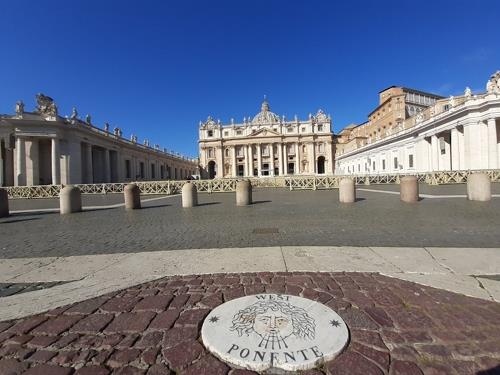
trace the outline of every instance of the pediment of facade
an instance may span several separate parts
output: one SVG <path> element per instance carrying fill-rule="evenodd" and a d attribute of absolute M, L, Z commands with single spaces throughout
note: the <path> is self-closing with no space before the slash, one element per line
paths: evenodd
<path fill-rule="evenodd" d="M 255 138 L 259 138 L 273 136 L 281 136 L 281 134 L 271 129 L 267 128 L 263 128 L 258 130 L 257 130 L 249 135 L 249 137 Z"/>

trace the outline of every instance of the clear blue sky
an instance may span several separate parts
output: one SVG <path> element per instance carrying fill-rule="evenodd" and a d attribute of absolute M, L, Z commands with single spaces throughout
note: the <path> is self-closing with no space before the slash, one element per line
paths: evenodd
<path fill-rule="evenodd" d="M 69 114 L 74 104 L 83 118 L 88 112 L 99 127 L 106 121 L 122 128 L 127 137 L 133 132 L 143 139 L 189 155 L 197 155 L 198 122 L 210 115 L 227 123 L 232 116 L 239 121 L 258 112 L 263 95 L 267 94 L 273 111 L 291 118 L 296 114 L 302 119 L 321 108 L 332 115 L 336 132 L 351 122 L 363 122 L 370 111 L 377 105 L 378 91 L 390 85 L 402 85 L 445 95 L 462 93 L 467 84 L 474 90 L 483 90 L 488 76 L 500 68 L 500 0 L 369 1 L 288 1 L 284 0 L 218 1 L 143 1 L 66 0 L 54 1 L 8 0 L 0 2 L 0 113 L 12 113 L 16 101 L 23 98 L 27 110 L 33 110 L 35 93 L 42 92 L 55 99 L 63 115 Z"/>

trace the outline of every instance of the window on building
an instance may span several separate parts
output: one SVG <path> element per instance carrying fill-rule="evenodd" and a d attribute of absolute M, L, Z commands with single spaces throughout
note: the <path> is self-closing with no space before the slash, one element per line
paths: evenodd
<path fill-rule="evenodd" d="M 227 136 L 225 137 L 229 136 L 229 131 L 224 131 L 224 136 Z"/>
<path fill-rule="evenodd" d="M 396 157 L 394 157 L 394 169 L 398 169 L 398 158 Z"/>
<path fill-rule="evenodd" d="M 414 158 L 413 154 L 410 154 L 409 157 L 408 161 L 409 167 L 409 168 L 413 168 L 414 166 Z"/>
<path fill-rule="evenodd" d="M 305 126 L 304 128 L 303 126 L 301 129 L 301 132 L 305 132 L 306 130 Z"/>
<path fill-rule="evenodd" d="M 447 104 L 443 106 L 443 111 L 448 111 L 449 109 L 449 105 Z"/>
<path fill-rule="evenodd" d="M 262 155 L 265 156 L 269 156 L 269 146 L 266 145 L 262 147 Z"/>
<path fill-rule="evenodd" d="M 239 157 L 243 157 L 244 156 L 244 152 L 243 147 L 237 147 L 236 152 L 237 152 L 237 156 Z"/>
<path fill-rule="evenodd" d="M 323 125 L 321 124 L 317 126 L 317 128 L 318 132 L 322 132 L 323 130 Z"/>
<path fill-rule="evenodd" d="M 237 130 L 236 133 L 236 135 L 242 135 L 242 130 Z"/>
<path fill-rule="evenodd" d="M 372 166 L 372 170 L 375 171 L 376 169 L 376 165 L 375 161 L 373 161 Z"/>
<path fill-rule="evenodd" d="M 263 176 L 268 176 L 269 174 L 269 165 L 268 163 L 264 163 L 262 166 L 262 168 L 261 172 Z"/>
<path fill-rule="evenodd" d="M 293 128 L 292 127 L 288 127 L 287 129 L 287 133 L 289 133 L 293 132 Z"/>
<path fill-rule="evenodd" d="M 229 157 L 229 152 L 230 152 L 229 148 L 226 148 L 225 151 L 225 157 Z"/>
<path fill-rule="evenodd" d="M 214 136 L 213 135 L 213 130 L 208 130 L 207 132 L 207 136 L 210 137 Z"/>
<path fill-rule="evenodd" d="M 382 170 L 385 170 L 386 168 L 386 163 L 385 159 L 383 160 L 382 161 Z"/>
<path fill-rule="evenodd" d="M 154 179 L 156 178 L 156 173 L 155 173 L 156 171 L 155 164 L 151 164 L 151 178 Z"/>
<path fill-rule="evenodd" d="M 213 158 L 214 156 L 214 150 L 211 146 L 209 149 L 208 147 L 208 156 L 209 158 Z"/>
<path fill-rule="evenodd" d="M 131 165 L 130 160 L 125 160 L 125 175 L 127 179 L 130 179 L 131 177 Z"/>

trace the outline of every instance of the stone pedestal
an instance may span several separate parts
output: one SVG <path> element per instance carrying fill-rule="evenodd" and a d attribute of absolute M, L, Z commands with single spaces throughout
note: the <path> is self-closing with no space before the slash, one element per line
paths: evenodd
<path fill-rule="evenodd" d="M 60 214 L 66 214 L 73 213 L 82 211 L 81 193 L 79 188 L 74 186 L 66 186 L 61 190 L 60 195 Z"/>
<path fill-rule="evenodd" d="M 184 208 L 188 208 L 193 207 L 198 205 L 197 193 L 197 189 L 195 185 L 192 183 L 188 182 L 183 185 L 182 190 L 182 205 Z"/>
<path fill-rule="evenodd" d="M 418 181 L 417 177 L 413 176 L 405 176 L 400 179 L 400 197 L 401 201 L 409 203 L 413 203 L 418 202 L 419 198 L 419 188 Z"/>
<path fill-rule="evenodd" d="M 342 203 L 351 203 L 355 202 L 356 198 L 355 185 L 354 180 L 349 178 L 342 178 L 339 184 L 339 201 Z"/>
<path fill-rule="evenodd" d="M 252 187 L 251 182 L 247 180 L 242 180 L 244 181 L 238 181 L 236 184 L 236 205 L 239 206 L 244 206 L 252 204 Z"/>
<path fill-rule="evenodd" d="M 125 209 L 140 209 L 141 207 L 140 195 L 140 191 L 139 187 L 135 184 L 127 184 L 124 188 L 124 193 Z"/>
<path fill-rule="evenodd" d="M 487 201 L 491 200 L 491 183 L 490 179 L 488 175 L 484 173 L 475 173 L 468 176 L 467 185 L 467 196 L 469 200 L 474 201 Z"/>
<path fill-rule="evenodd" d="M 0 218 L 9 216 L 9 212 L 8 195 L 7 190 L 3 189 L 0 188 Z"/>

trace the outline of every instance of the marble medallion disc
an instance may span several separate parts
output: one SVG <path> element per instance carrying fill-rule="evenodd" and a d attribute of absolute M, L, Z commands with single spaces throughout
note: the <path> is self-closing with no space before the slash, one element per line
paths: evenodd
<path fill-rule="evenodd" d="M 217 307 L 205 318 L 201 333 L 203 343 L 208 350 L 220 359 L 237 367 L 257 371 L 265 371 L 269 369 L 288 371 L 307 370 L 315 367 L 324 361 L 330 360 L 337 356 L 347 344 L 349 335 L 346 324 L 338 314 L 328 307 L 320 303 L 304 298 L 289 295 L 273 294 L 257 294 L 232 300 Z"/>

